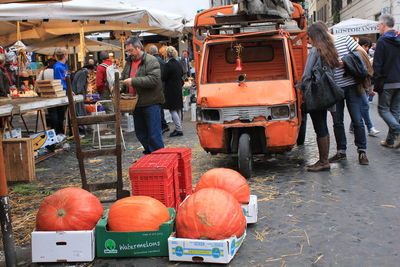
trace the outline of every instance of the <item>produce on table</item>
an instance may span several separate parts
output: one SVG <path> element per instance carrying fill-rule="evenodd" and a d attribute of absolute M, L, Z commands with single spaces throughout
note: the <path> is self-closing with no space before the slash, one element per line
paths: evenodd
<path fill-rule="evenodd" d="M 185 200 L 178 209 L 176 221 L 177 236 L 182 238 L 222 240 L 234 236 L 239 237 L 243 235 L 246 225 L 246 219 L 239 203 L 232 194 L 224 190 L 216 188 L 204 188 L 194 193 Z"/>
<path fill-rule="evenodd" d="M 39 208 L 36 219 L 36 229 L 39 231 L 61 231 L 84 230 L 92 230 L 103 214 L 103 209 L 102 205 L 97 197 L 91 193 L 81 188 L 69 187 L 57 191 L 44 199 Z"/>
<path fill-rule="evenodd" d="M 108 216 L 108 226 L 110 231 L 128 232 L 141 231 L 154 231 L 158 230 L 161 224 L 170 220 L 170 214 L 167 207 L 163 203 L 158 200 L 148 196 L 133 196 L 125 198 L 116 201 L 111 207 Z"/>
<path fill-rule="evenodd" d="M 196 192 L 204 188 L 217 188 L 225 190 L 231 193 L 241 204 L 245 204 L 249 203 L 250 199 L 250 189 L 248 184 L 245 178 L 238 172 L 234 170 L 226 168 L 215 168 L 210 170 L 203 174 L 198 183 L 195 190 Z"/>

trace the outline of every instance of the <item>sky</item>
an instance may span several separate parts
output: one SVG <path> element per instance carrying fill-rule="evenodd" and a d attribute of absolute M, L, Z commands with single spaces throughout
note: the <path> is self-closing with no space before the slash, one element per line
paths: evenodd
<path fill-rule="evenodd" d="M 182 15 L 187 19 L 192 20 L 196 14 L 196 11 L 200 9 L 209 9 L 209 0 L 126 0 L 124 1 L 129 2 L 139 7 L 146 7 L 158 9 L 162 10 L 166 12 Z"/>

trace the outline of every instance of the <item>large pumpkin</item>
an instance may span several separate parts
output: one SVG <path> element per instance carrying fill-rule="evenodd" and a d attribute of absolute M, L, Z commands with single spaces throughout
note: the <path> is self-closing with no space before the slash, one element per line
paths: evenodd
<path fill-rule="evenodd" d="M 170 220 L 170 215 L 167 207 L 158 200 L 148 196 L 133 196 L 125 198 L 116 201 L 111 207 L 108 216 L 108 226 L 110 231 L 128 232 L 139 231 L 155 231 L 159 229 L 160 225 L 169 220 Z"/>
<path fill-rule="evenodd" d="M 246 219 L 240 205 L 236 199 L 229 193 L 227 191 L 215 188 L 205 188 L 194 193 L 184 201 L 178 209 L 176 222 L 177 236 L 182 238 L 197 239 L 206 239 L 219 240 L 228 238 L 234 235 L 240 237 L 244 232 L 246 224 Z"/>
<path fill-rule="evenodd" d="M 234 170 L 226 168 L 214 168 L 204 173 L 197 184 L 195 191 L 198 191 L 204 188 L 210 188 L 210 187 L 222 189 L 227 191 L 231 193 L 240 203 L 245 204 L 249 203 L 250 197 L 250 189 L 248 184 L 245 178 L 238 172 Z"/>
<path fill-rule="evenodd" d="M 71 187 L 59 190 L 44 199 L 39 208 L 36 219 L 36 229 L 40 231 L 61 231 L 84 230 L 92 230 L 102 215 L 103 213 L 103 208 L 98 198 L 91 193 L 80 188 Z"/>

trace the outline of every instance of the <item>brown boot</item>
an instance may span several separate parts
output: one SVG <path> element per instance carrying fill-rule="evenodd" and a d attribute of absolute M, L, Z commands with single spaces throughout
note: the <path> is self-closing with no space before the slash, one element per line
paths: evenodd
<path fill-rule="evenodd" d="M 329 151 L 329 144 L 330 144 L 329 140 L 329 136 L 325 136 L 327 137 L 319 138 L 317 140 L 318 147 L 319 153 L 319 160 L 314 164 L 308 167 L 307 171 L 314 172 L 322 171 L 331 169 L 330 168 L 330 164 L 328 159 Z"/>

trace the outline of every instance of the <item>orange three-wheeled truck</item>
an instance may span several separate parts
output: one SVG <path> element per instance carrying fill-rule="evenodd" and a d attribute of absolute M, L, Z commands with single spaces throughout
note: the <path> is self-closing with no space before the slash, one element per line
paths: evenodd
<path fill-rule="evenodd" d="M 239 171 L 246 177 L 250 177 L 252 173 L 252 158 L 254 154 L 267 154 L 288 151 L 297 143 L 299 135 L 304 140 L 305 132 L 301 132 L 302 113 L 301 108 L 301 92 L 296 87 L 304 70 L 307 54 L 306 19 L 301 5 L 292 2 L 290 18 L 267 15 L 246 13 L 246 8 L 235 5 L 216 7 L 198 13 L 195 19 L 193 37 L 194 54 L 197 74 L 196 80 L 197 88 L 197 131 L 201 146 L 210 154 L 223 153 L 237 155 Z"/>

